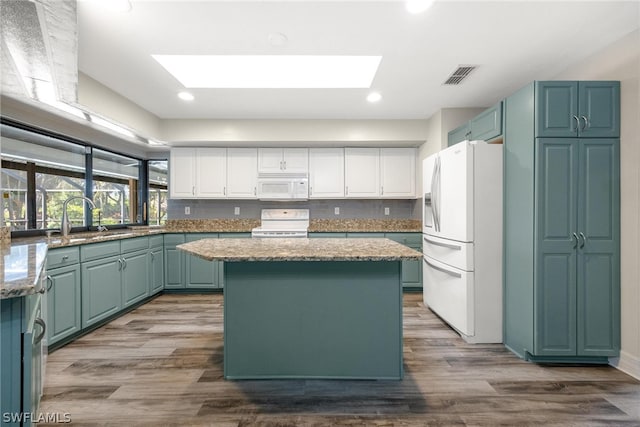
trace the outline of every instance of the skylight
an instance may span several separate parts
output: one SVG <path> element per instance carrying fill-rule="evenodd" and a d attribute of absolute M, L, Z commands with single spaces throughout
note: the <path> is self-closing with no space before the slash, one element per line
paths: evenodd
<path fill-rule="evenodd" d="M 326 55 L 322 56 L 304 55 L 152 55 L 165 69 L 187 88 L 370 88 L 382 58 L 382 56 L 336 56 Z"/>

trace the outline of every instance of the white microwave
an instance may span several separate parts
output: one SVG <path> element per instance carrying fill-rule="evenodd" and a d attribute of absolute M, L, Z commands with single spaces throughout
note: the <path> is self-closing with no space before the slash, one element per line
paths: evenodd
<path fill-rule="evenodd" d="M 306 174 L 266 175 L 258 175 L 257 186 L 257 197 L 261 200 L 304 200 L 308 199 L 309 192 L 308 187 L 308 178 Z"/>

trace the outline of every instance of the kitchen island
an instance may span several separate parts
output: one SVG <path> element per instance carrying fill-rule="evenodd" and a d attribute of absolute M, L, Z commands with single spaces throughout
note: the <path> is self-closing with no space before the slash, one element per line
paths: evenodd
<path fill-rule="evenodd" d="M 365 238 L 346 239 L 204 239 L 176 246 L 182 250 L 208 260 L 225 261 L 224 320 L 224 374 L 227 379 L 316 378 L 331 379 L 401 379 L 403 375 L 402 362 L 402 306 L 401 261 L 421 258 L 421 253 L 387 239 Z"/>

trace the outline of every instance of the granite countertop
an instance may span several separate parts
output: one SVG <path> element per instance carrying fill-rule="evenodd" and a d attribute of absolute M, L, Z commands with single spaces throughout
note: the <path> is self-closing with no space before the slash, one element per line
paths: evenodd
<path fill-rule="evenodd" d="M 211 232 L 218 233 L 249 232 L 260 225 L 260 219 L 201 219 L 197 220 L 168 220 L 166 227 L 146 226 L 137 226 L 100 232 L 75 233 L 66 238 L 56 235 L 49 237 L 42 236 L 15 238 L 0 247 L 2 258 L 0 262 L 0 299 L 18 297 L 32 294 L 37 291 L 39 277 L 45 265 L 47 250 L 64 247 L 166 233 L 184 233 Z M 422 255 L 418 252 L 386 239 L 221 239 L 207 239 L 178 246 L 187 251 L 195 250 L 201 245 L 199 251 L 221 251 L 221 255 L 196 254 L 204 258 L 229 261 L 290 260 L 294 261 L 311 260 L 387 260 L 391 261 L 398 260 L 419 259 Z M 350 219 L 310 219 L 309 232 L 421 232 L 420 220 Z"/>
<path fill-rule="evenodd" d="M 385 238 L 360 238 L 346 239 L 334 238 L 318 239 L 298 238 L 222 239 L 204 239 L 179 245 L 176 248 L 210 261 L 214 260 L 231 262 L 252 261 L 397 261 L 422 259 L 422 253 Z"/>
<path fill-rule="evenodd" d="M 0 249 L 2 256 L 0 259 L 0 273 L 2 277 L 0 284 L 0 299 L 18 297 L 33 294 L 39 289 L 39 279 L 46 262 L 47 246 L 45 243 L 30 243 L 28 244 L 19 244 L 3 245 Z"/>

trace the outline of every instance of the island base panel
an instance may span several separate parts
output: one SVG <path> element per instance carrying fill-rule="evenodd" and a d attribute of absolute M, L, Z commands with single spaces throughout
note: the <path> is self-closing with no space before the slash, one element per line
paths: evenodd
<path fill-rule="evenodd" d="M 302 262 L 237 262 L 225 263 L 224 319 L 224 374 L 227 379 L 313 378 L 333 379 L 402 379 L 402 289 L 400 275 L 400 262 L 392 261 L 367 262 Z"/>

